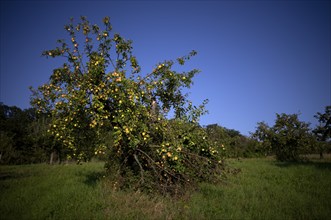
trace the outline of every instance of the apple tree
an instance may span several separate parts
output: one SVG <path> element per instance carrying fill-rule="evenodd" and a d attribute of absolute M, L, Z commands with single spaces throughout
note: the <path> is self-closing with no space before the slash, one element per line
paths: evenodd
<path fill-rule="evenodd" d="M 222 169 L 222 159 L 220 146 L 215 146 L 208 140 L 204 130 L 198 124 L 200 116 L 206 112 L 205 108 L 206 100 L 199 106 L 194 106 L 188 99 L 188 95 L 182 92 L 184 88 L 190 88 L 193 82 L 193 78 L 199 71 L 195 69 L 188 71 L 178 72 L 173 69 L 177 66 L 182 66 L 198 53 L 194 51 L 175 60 L 166 60 L 155 65 L 150 72 L 143 73 L 137 59 L 133 53 L 132 42 L 113 32 L 109 17 L 103 19 L 103 30 L 97 24 L 91 24 L 84 16 L 76 24 L 73 19 L 65 28 L 70 37 L 69 41 L 59 39 L 57 48 L 44 51 L 43 55 L 49 58 L 58 57 L 65 60 L 62 66 L 55 69 L 51 75 L 49 81 L 36 89 L 32 89 L 31 103 L 43 114 L 48 114 L 50 121 L 49 132 L 67 148 L 68 156 L 79 161 L 88 160 L 95 155 L 103 155 L 107 160 L 106 167 L 111 173 L 116 169 L 122 179 L 132 174 L 136 179 L 135 186 L 149 186 L 163 192 L 177 192 L 180 186 L 193 185 L 198 181 L 211 180 L 217 180 Z M 171 111 L 173 119 L 168 121 Z"/>

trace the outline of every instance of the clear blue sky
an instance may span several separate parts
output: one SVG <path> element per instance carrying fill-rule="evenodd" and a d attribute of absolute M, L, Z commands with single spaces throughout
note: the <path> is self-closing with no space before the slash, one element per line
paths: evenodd
<path fill-rule="evenodd" d="M 193 103 L 198 105 L 207 97 L 210 101 L 207 107 L 209 114 L 202 117 L 201 124 L 205 125 L 214 123 L 237 130 L 246 135 L 255 129 L 257 121 L 266 121 L 269 125 L 273 125 L 276 113 L 301 113 L 300 119 L 315 124 L 314 113 L 323 111 L 325 106 L 331 104 L 330 46 L 331 36 L 331 1 L 176 1 L 20 1 L 1 1 L 1 80 L 0 101 L 8 105 L 14 105 L 24 108 L 29 108 L 30 86 L 37 87 L 47 81 L 54 68 L 60 65 L 58 61 L 41 57 L 41 52 L 46 49 L 51 49 L 56 46 L 56 40 L 67 36 L 63 28 L 69 21 L 70 17 L 78 18 L 83 14 L 93 23 L 99 23 L 104 16 L 110 16 L 114 31 L 133 41 L 134 52 L 145 72 L 151 71 L 155 64 L 166 59 L 173 59 L 186 54 L 193 49 L 199 53 L 190 63 L 188 67 L 197 68 L 203 71 L 195 78 L 195 82 L 190 92 Z"/>

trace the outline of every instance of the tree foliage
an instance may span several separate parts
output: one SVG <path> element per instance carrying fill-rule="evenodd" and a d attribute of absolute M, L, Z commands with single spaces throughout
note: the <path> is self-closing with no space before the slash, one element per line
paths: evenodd
<path fill-rule="evenodd" d="M 221 145 L 222 147 L 224 156 L 233 158 L 246 157 L 258 157 L 264 155 L 264 150 L 259 145 L 257 141 L 249 137 L 243 135 L 238 131 L 233 129 L 229 129 L 218 125 L 219 124 L 211 124 L 206 127 L 206 131 L 210 140 L 217 145 Z"/>
<path fill-rule="evenodd" d="M 94 155 L 103 155 L 107 158 L 109 170 L 116 164 L 122 176 L 129 172 L 139 177 L 138 185 L 143 185 L 149 177 L 159 186 L 168 187 L 178 184 L 186 184 L 191 181 L 215 178 L 221 159 L 218 146 L 213 146 L 206 140 L 204 131 L 198 126 L 199 117 L 206 112 L 204 107 L 207 101 L 198 107 L 193 105 L 187 98 L 187 94 L 182 93 L 184 88 L 190 88 L 193 78 L 199 71 L 195 69 L 185 72 L 178 72 L 173 69 L 178 65 L 183 65 L 198 53 L 193 51 L 175 61 L 169 60 L 158 63 L 150 73 L 142 73 L 137 58 L 133 55 L 132 41 L 125 39 L 117 33 L 113 34 L 109 16 L 103 19 L 103 30 L 97 25 L 92 25 L 84 16 L 76 24 L 72 18 L 70 25 L 64 26 L 70 37 L 69 43 L 64 40 L 58 40 L 59 46 L 54 49 L 45 51 L 43 55 L 47 57 L 61 57 L 67 60 L 61 67 L 55 69 L 48 82 L 37 89 L 32 89 L 33 93 L 31 104 L 37 108 L 40 113 L 49 115 L 50 121 L 49 133 L 65 146 L 70 157 L 80 160 L 88 160 Z M 169 112 L 174 112 L 174 120 L 169 121 Z"/>
<path fill-rule="evenodd" d="M 0 133 L 1 137 L 0 148 L 0 164 L 20 164 L 29 163 L 44 162 L 46 156 L 45 151 L 36 146 L 34 140 L 31 135 L 34 128 L 32 125 L 36 119 L 35 111 L 32 109 L 21 110 L 20 108 L 13 106 L 8 106 L 0 103 Z"/>
<path fill-rule="evenodd" d="M 318 112 L 314 117 L 318 120 L 319 123 L 313 131 L 316 136 L 317 136 L 318 140 L 322 141 L 326 141 L 331 138 L 331 106 L 326 106 L 325 108 L 325 112 L 323 113 Z"/>
<path fill-rule="evenodd" d="M 271 147 L 272 133 L 271 129 L 269 126 L 266 122 L 259 122 L 258 121 L 256 130 L 255 132 L 251 134 L 252 138 L 258 141 L 258 143 L 262 149 L 264 149 L 265 154 L 267 155 L 271 155 L 272 153 L 272 145 Z"/>
<path fill-rule="evenodd" d="M 275 123 L 273 127 L 269 127 L 265 122 L 258 123 L 257 130 L 251 135 L 257 140 L 258 140 L 265 149 L 269 149 L 275 154 L 277 159 L 281 161 L 296 161 L 300 160 L 300 154 L 303 153 L 309 152 L 312 139 L 312 137 L 309 131 L 309 124 L 304 122 L 300 121 L 297 114 L 287 114 L 284 113 L 280 114 L 276 114 L 276 118 Z"/>
<path fill-rule="evenodd" d="M 299 121 L 297 114 L 292 114 L 288 115 L 283 113 L 284 114 L 277 114 L 277 118 L 274 126 L 272 130 L 274 134 L 272 141 L 272 146 L 275 151 L 277 159 L 283 161 L 298 161 L 300 158 L 300 154 L 305 148 L 309 143 L 309 124 Z"/>
<path fill-rule="evenodd" d="M 327 106 L 325 107 L 325 111 L 324 113 L 316 112 L 318 113 L 314 116 L 318 121 L 319 123 L 313 131 L 314 135 L 315 135 L 318 142 L 317 145 L 318 150 L 320 154 L 320 158 L 323 158 L 323 152 L 327 150 L 331 150 L 331 106 Z"/>

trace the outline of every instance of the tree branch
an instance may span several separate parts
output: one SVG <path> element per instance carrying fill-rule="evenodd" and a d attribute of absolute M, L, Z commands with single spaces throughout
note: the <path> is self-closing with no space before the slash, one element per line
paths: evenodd
<path fill-rule="evenodd" d="M 141 180 L 143 183 L 144 181 L 144 177 L 143 173 L 144 171 L 142 166 L 141 163 L 140 163 L 138 158 L 136 154 L 133 154 L 135 160 L 138 164 L 140 168 Z"/>

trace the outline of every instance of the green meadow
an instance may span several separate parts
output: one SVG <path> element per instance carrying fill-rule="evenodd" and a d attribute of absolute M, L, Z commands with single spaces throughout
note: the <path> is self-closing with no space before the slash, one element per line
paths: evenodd
<path fill-rule="evenodd" d="M 180 199 L 146 194 L 134 191 L 125 191 L 116 189 L 116 184 L 104 177 L 103 163 L 99 162 L 86 163 L 82 165 L 71 164 L 67 165 L 48 165 L 44 164 L 12 166 L 0 166 L 0 219 L 283 219 L 330 219 L 331 213 L 331 163 L 330 156 L 326 154 L 326 160 L 313 159 L 309 162 L 293 163 L 278 162 L 272 158 L 254 159 L 228 159 L 227 163 L 230 170 L 236 170 L 241 172 L 229 174 L 220 185 L 202 184 L 199 189 Z"/>

